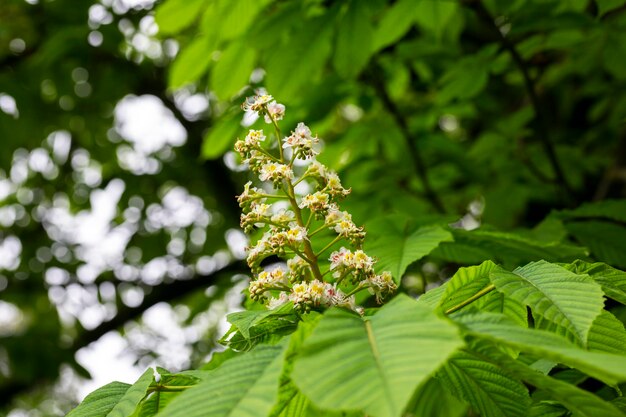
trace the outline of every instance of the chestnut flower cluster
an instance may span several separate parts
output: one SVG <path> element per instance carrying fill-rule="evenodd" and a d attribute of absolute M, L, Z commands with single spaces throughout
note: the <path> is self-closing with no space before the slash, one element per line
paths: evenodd
<path fill-rule="evenodd" d="M 376 274 L 374 267 L 376 260 L 361 250 L 365 234 L 364 229 L 353 222 L 351 214 L 340 209 L 338 202 L 351 192 L 342 186 L 339 176 L 314 158 L 319 152 L 319 138 L 303 123 L 299 123 L 289 136 L 282 136 L 278 123 L 285 115 L 285 106 L 276 102 L 270 94 L 260 94 L 246 99 L 241 108 L 261 115 L 274 132 L 267 134 L 262 130 L 250 130 L 244 139 L 236 142 L 235 149 L 261 182 L 273 186 L 255 187 L 251 181 L 245 184 L 243 192 L 237 199 L 242 210 L 241 226 L 247 234 L 257 229 L 265 230 L 263 234 L 248 250 L 247 262 L 254 275 L 249 287 L 251 299 L 267 304 L 271 310 L 291 301 L 296 310 L 302 312 L 334 306 L 347 307 L 362 314 L 362 309 L 355 304 L 355 293 L 367 289 L 380 303 L 397 289 L 389 271 Z M 269 256 L 277 256 L 286 260 L 286 265 L 265 270 L 260 263 Z M 314 191 L 300 196 L 295 188 L 302 183 Z M 278 140 L 277 144 L 267 138 L 272 135 Z M 340 246 L 343 241 L 354 250 Z M 329 254 L 325 253 L 337 246 L 341 247 Z"/>

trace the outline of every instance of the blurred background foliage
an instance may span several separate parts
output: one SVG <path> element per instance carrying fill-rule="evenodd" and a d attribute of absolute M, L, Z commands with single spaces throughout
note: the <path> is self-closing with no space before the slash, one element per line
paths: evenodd
<path fill-rule="evenodd" d="M 5 0 L 0 3 L 0 395 L 0 414 L 36 416 L 62 415 L 77 402 L 78 390 L 90 367 L 76 353 L 115 330 L 125 336 L 123 348 L 141 367 L 156 361 L 173 371 L 202 363 L 215 347 L 224 313 L 240 304 L 246 269 L 241 260 L 245 239 L 238 229 L 239 209 L 234 198 L 247 178 L 231 149 L 236 138 L 258 121 L 240 111 L 239 104 L 257 88 L 265 88 L 287 107 L 286 128 L 305 120 L 325 142 L 321 161 L 336 169 L 353 192 L 343 205 L 366 227 L 371 239 L 405 240 L 415 225 L 440 224 L 449 228 L 455 240 L 444 242 L 425 260 L 409 267 L 402 290 L 416 295 L 450 276 L 460 266 L 492 259 L 511 267 L 532 260 L 567 261 L 579 258 L 604 261 L 624 270 L 626 263 L 626 4 L 616 0 L 195 0 L 99 0 Z"/>

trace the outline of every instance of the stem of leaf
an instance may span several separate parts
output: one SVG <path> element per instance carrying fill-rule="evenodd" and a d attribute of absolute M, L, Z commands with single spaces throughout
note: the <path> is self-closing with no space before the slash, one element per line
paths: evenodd
<path fill-rule="evenodd" d="M 470 304 L 483 296 L 487 294 L 495 289 L 495 284 L 490 284 L 472 296 L 458 304 L 446 310 L 445 313 L 447 315 L 455 312 Z"/>

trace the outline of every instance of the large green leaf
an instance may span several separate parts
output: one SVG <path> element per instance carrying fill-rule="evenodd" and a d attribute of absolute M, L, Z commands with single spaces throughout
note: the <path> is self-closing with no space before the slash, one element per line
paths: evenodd
<path fill-rule="evenodd" d="M 235 142 L 237 135 L 241 129 L 240 116 L 234 113 L 223 117 L 209 130 L 204 138 L 202 149 L 202 156 L 207 159 L 215 159 L 221 157 L 231 146 Z"/>
<path fill-rule="evenodd" d="M 588 341 L 587 346 L 589 350 L 596 351 L 600 351 L 626 355 L 626 331 L 623 323 L 612 314 L 605 310 L 594 321 L 588 336 Z"/>
<path fill-rule="evenodd" d="M 484 261 L 481 265 L 468 267 L 463 267 L 458 270 L 447 283 L 443 294 L 440 301 L 440 308 L 445 311 L 453 307 L 466 300 L 484 288 L 491 284 L 489 277 L 490 272 L 499 268 L 497 265 L 490 261 Z"/>
<path fill-rule="evenodd" d="M 293 303 L 289 302 L 273 310 L 268 309 L 262 310 L 245 310 L 238 312 L 231 313 L 227 315 L 227 321 L 237 328 L 245 338 L 249 338 L 250 334 L 249 332 L 250 328 L 268 318 L 271 317 L 277 318 L 278 317 L 287 316 L 295 320 L 298 318 L 293 308 Z"/>
<path fill-rule="evenodd" d="M 514 360 L 507 355 L 493 348 L 485 355 L 491 360 L 498 364 L 520 379 L 546 392 L 570 410 L 578 417 L 624 417 L 624 415 L 613 405 L 589 392 L 568 383 L 547 376 L 521 363 Z M 545 414 L 550 416 L 555 414 Z M 539 414 L 543 417 L 544 414 Z"/>
<path fill-rule="evenodd" d="M 159 382 L 154 382 L 150 387 L 153 392 L 141 402 L 131 417 L 149 417 L 154 416 L 168 405 L 172 400 L 183 392 L 183 388 L 195 385 L 201 380 L 194 376 L 183 374 L 172 374 L 161 368 L 156 368 L 160 376 Z M 171 388 L 174 387 L 181 387 L 179 392 Z"/>
<path fill-rule="evenodd" d="M 212 55 L 215 45 L 215 38 L 206 36 L 199 36 L 184 48 L 178 55 L 172 64 L 169 72 L 168 83 L 168 87 L 174 89 L 182 86 L 188 83 L 196 82 L 208 69 L 212 61 Z"/>
<path fill-rule="evenodd" d="M 537 314 L 573 335 L 581 344 L 585 345 L 590 328 L 593 322 L 603 309 L 603 294 L 600 286 L 587 275 L 578 275 L 560 266 L 543 261 L 538 261 L 527 265 L 512 272 L 501 270 L 492 272 L 491 279 L 498 290 L 513 299 L 528 306 Z"/>
<path fill-rule="evenodd" d="M 131 386 L 132 385 L 118 382 L 112 382 L 100 388 L 86 396 L 86 397 L 78 406 L 68 413 L 66 417 L 106 417 L 109 413 L 122 398 Z"/>
<path fill-rule="evenodd" d="M 370 20 L 370 16 L 369 7 L 367 1 L 361 0 L 353 0 L 349 2 L 348 7 L 340 22 L 338 29 L 335 52 L 333 62 L 337 71 L 342 77 L 349 78 L 354 77 L 359 74 L 369 60 L 372 53 L 372 46 L 373 30 Z"/>
<path fill-rule="evenodd" d="M 526 417 L 530 403 L 530 398 L 527 388 L 518 380 L 513 378 L 496 365 L 487 362 L 469 351 L 462 351 L 453 355 L 448 361 L 437 373 L 437 377 L 441 380 L 443 385 L 457 397 L 467 401 L 483 417 Z"/>
<path fill-rule="evenodd" d="M 124 395 L 115 406 L 107 415 L 106 417 L 128 417 L 134 412 L 141 401 L 147 394 L 148 390 L 154 379 L 154 372 L 152 368 L 148 368 L 142 375 L 125 393 Z"/>
<path fill-rule="evenodd" d="M 587 374 L 608 384 L 615 384 L 626 380 L 626 356 L 608 353 L 587 351 L 570 342 L 561 336 L 544 330 L 523 328 L 515 324 L 504 316 L 491 313 L 481 313 L 474 315 L 457 316 L 456 320 L 464 324 L 472 335 L 495 342 L 500 345 L 509 347 L 573 367 Z"/>
<path fill-rule="evenodd" d="M 605 294 L 609 297 L 626 305 L 626 272 L 621 271 L 603 263 L 589 263 L 578 260 L 571 264 L 563 266 L 567 269 L 579 274 L 587 274 L 598 283 L 600 284 Z"/>
<path fill-rule="evenodd" d="M 443 388 L 439 380 L 435 378 L 431 378 L 417 390 L 410 402 L 406 408 L 403 417 L 424 417 L 428 416 L 447 417 L 462 417 L 467 415 L 468 408 L 467 404 L 453 396 L 449 391 Z"/>
<path fill-rule="evenodd" d="M 156 9 L 155 20 L 159 27 L 159 32 L 164 35 L 175 34 L 192 24 L 197 18 L 200 11 L 206 3 L 206 0 L 167 0 Z"/>
<path fill-rule="evenodd" d="M 305 344 L 295 363 L 292 378 L 303 393 L 321 408 L 348 410 L 360 409 L 377 417 L 389 417 L 400 416 L 404 407 L 417 386 L 431 376 L 462 343 L 457 330 L 450 322 L 437 316 L 406 296 L 400 295 L 377 312 L 374 316 L 362 318 L 353 313 L 338 309 L 328 310 Z"/>
<path fill-rule="evenodd" d="M 588 247 L 594 257 L 598 260 L 603 261 L 621 268 L 626 268 L 626 238 L 626 227 L 609 221 L 593 220 L 588 221 L 569 221 L 564 224 L 566 228 L 579 242 Z"/>
<path fill-rule="evenodd" d="M 254 417 L 267 415 L 275 402 L 278 389 L 278 380 L 282 367 L 284 346 L 260 346 L 255 350 L 227 361 L 214 371 L 210 371 L 210 376 L 205 380 L 194 387 L 187 390 L 174 399 L 159 415 L 159 417 L 203 417 L 207 416 L 218 417 Z"/>
<path fill-rule="evenodd" d="M 556 213 L 557 216 L 563 218 L 576 218 L 580 219 L 601 218 L 605 218 L 621 222 L 626 223 L 626 200 L 606 200 L 598 202 L 584 204 L 573 210 L 566 210 Z"/>
<path fill-rule="evenodd" d="M 375 31 L 373 39 L 373 46 L 375 51 L 385 47 L 395 42 L 405 34 L 415 22 L 415 0 L 400 0 L 390 6 L 378 24 Z"/>
<path fill-rule="evenodd" d="M 431 254 L 453 262 L 464 263 L 478 263 L 489 259 L 502 264 L 506 267 L 514 267 L 527 262 L 540 260 L 569 262 L 587 255 L 586 249 L 580 247 L 558 242 L 545 242 L 530 238 L 519 234 L 479 229 L 470 231 L 453 229 L 454 242 L 450 243 L 444 242 Z"/>
<path fill-rule="evenodd" d="M 528 326 L 528 316 L 527 307 L 523 304 L 497 291 L 493 291 L 483 296 L 473 303 L 473 305 L 478 311 L 487 312 L 501 313 L 511 319 L 517 324 L 526 327 Z"/>
<path fill-rule="evenodd" d="M 438 226 L 429 226 L 423 227 L 413 232 L 406 228 L 403 230 L 393 226 L 380 233 L 376 239 L 373 239 L 367 243 L 366 249 L 369 254 L 378 257 L 377 269 L 381 271 L 389 269 L 397 283 L 399 282 L 407 267 L 412 263 L 427 255 L 442 242 L 451 241 L 452 237 L 449 232 Z"/>
<path fill-rule="evenodd" d="M 422 28 L 433 33 L 438 40 L 442 37 L 448 23 L 459 8 L 459 6 L 456 2 L 436 0 L 422 0 L 415 5 L 413 13 L 414 13 L 417 24 Z"/>
<path fill-rule="evenodd" d="M 301 22 L 297 31 L 291 34 L 286 43 L 275 47 L 266 54 L 265 69 L 267 73 L 267 79 L 266 84 L 270 92 L 283 101 L 287 102 L 301 98 L 301 90 L 305 85 L 309 85 L 319 77 L 331 50 L 332 25 L 328 25 L 329 16 L 322 16 L 317 18 Z"/>
<path fill-rule="evenodd" d="M 218 61 L 214 66 L 211 73 L 210 84 L 212 90 L 220 99 L 228 100 L 236 93 L 246 86 L 253 70 L 255 66 L 256 55 L 256 51 L 249 46 L 244 40 L 238 40 L 230 43 L 227 48 L 223 51 Z"/>

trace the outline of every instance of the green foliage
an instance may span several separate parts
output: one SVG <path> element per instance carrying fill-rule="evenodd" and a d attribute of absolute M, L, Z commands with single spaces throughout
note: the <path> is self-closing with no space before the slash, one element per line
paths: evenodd
<path fill-rule="evenodd" d="M 380 270 L 389 270 L 398 283 L 409 265 L 427 255 L 442 242 L 453 240 L 450 233 L 439 226 L 429 226 L 413 230 L 407 225 L 400 227 L 391 221 L 380 221 L 373 227 L 372 232 L 378 234 L 366 244 L 367 251 L 379 259 L 377 266 Z"/>
<path fill-rule="evenodd" d="M 125 395 L 131 386 L 128 384 L 117 382 L 112 382 L 98 389 L 87 396 L 80 405 L 71 411 L 66 417 L 107 417 Z"/>
<path fill-rule="evenodd" d="M 50 387 L 66 368 L 87 377 L 74 353 L 114 328 L 132 335 L 148 325 L 123 326 L 162 300 L 174 304 L 182 326 L 216 313 L 247 268 L 236 254 L 224 256 L 240 214 L 234 198 L 248 179 L 229 150 L 247 128 L 268 130 L 263 121 L 241 116 L 240 104 L 253 89 L 264 88 L 287 105 L 284 134 L 306 119 L 323 140 L 321 161 L 337 171 L 352 194 L 344 206 L 368 232 L 364 250 L 378 258 L 377 269 L 391 271 L 401 293 L 381 308 L 371 294 L 358 294 L 364 316 L 340 309 L 296 315 L 290 307 L 230 313 L 231 330 L 223 337 L 212 324 L 187 344 L 193 348 L 187 372 L 148 371 L 133 385 L 113 383 L 96 390 L 71 411 L 74 399 L 40 415 L 57 417 L 61 408 L 70 417 L 174 416 L 369 417 L 625 416 L 626 376 L 626 196 L 625 191 L 626 7 L 618 0 L 348 0 L 163 0 L 123 10 L 120 2 L 38 1 L 0 1 L 0 138 L 0 300 L 19 311 L 14 321 L 0 319 L 0 410 L 50 403 Z M 148 151 L 123 135 L 116 105 L 137 95 L 151 96 L 186 130 L 186 143 Z M 78 220 L 106 211 L 112 214 L 101 227 L 123 247 L 96 267 L 87 255 L 110 242 L 80 242 Z M 139 363 L 160 362 L 160 350 L 148 351 L 131 336 L 128 342 Z M 164 197 L 173 190 L 202 210 L 191 213 Z M 92 331 L 82 313 L 102 310 L 111 313 Z M 144 158 L 156 171 L 133 170 L 130 162 Z M 64 157 L 54 137 L 60 134 L 71 138 Z M 220 339 L 227 349 L 203 364 Z M 12 238 L 20 244 L 13 263 L 8 261 Z M 188 113 L 195 98 L 205 104 L 204 110 Z M 11 114 L 6 95 L 14 99 L 20 114 Z M 128 301 L 127 294 L 141 294 L 139 306 Z M 110 193 L 120 181 L 123 187 L 117 200 Z M 160 270 L 157 279 L 146 272 Z"/>
<path fill-rule="evenodd" d="M 456 329 L 445 321 L 419 306 L 407 297 L 399 296 L 371 317 L 360 318 L 352 313 L 339 310 L 331 310 L 326 313 L 313 333 L 307 341 L 295 363 L 292 375 L 300 390 L 322 408 L 347 410 L 360 408 L 369 414 L 380 416 L 399 416 L 416 387 L 431 375 L 461 343 Z"/>

